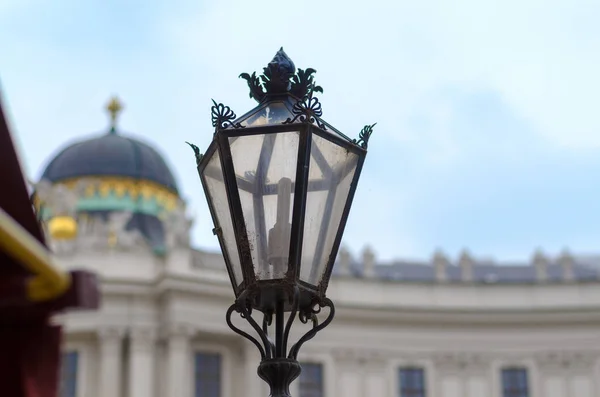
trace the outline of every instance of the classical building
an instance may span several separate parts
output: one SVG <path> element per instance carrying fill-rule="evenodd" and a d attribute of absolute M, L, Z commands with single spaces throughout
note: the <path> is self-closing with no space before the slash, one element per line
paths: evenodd
<path fill-rule="evenodd" d="M 114 122 L 108 132 L 69 145 L 52 158 L 35 187 L 37 205 L 44 220 L 57 262 L 68 269 L 79 268 L 95 271 L 102 279 L 103 304 L 98 312 L 70 313 L 55 320 L 66 325 L 61 397 L 211 397 L 268 396 L 267 385 L 257 377 L 258 352 L 255 347 L 231 331 L 225 323 L 225 312 L 234 299 L 221 254 L 194 249 L 188 241 L 191 223 L 175 179 L 163 158 L 152 146 L 122 134 L 114 123 L 119 106 L 115 100 L 110 107 Z M 293 384 L 292 395 L 300 397 L 600 397 L 600 285 L 597 260 L 565 254 L 553 259 L 538 251 L 528 264 L 500 264 L 476 259 L 465 252 L 456 262 L 437 252 L 430 261 L 379 263 L 372 250 L 366 249 L 358 259 L 342 249 L 328 293 L 337 306 L 335 321 L 301 350 L 302 376 Z M 295 330 L 295 339 L 303 330 L 300 323 Z"/>

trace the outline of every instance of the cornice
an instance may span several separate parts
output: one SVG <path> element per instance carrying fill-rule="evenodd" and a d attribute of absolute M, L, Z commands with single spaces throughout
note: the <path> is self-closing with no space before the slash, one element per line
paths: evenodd
<path fill-rule="evenodd" d="M 552 370 L 564 372 L 570 370 L 588 370 L 593 367 L 600 358 L 600 351 L 596 350 L 582 351 L 545 351 L 534 354 L 534 359 L 539 369 L 546 370 Z"/>
<path fill-rule="evenodd" d="M 381 350 L 375 349 L 356 347 L 336 347 L 331 349 L 331 356 L 337 361 L 357 363 L 361 364 L 383 362 L 391 356 L 389 352 L 385 352 Z"/>
<path fill-rule="evenodd" d="M 158 294 L 163 294 L 171 292 L 178 292 L 216 296 L 234 300 L 234 294 L 230 283 L 225 273 L 222 277 L 207 277 L 207 275 L 195 275 L 191 277 L 187 275 L 182 275 L 164 274 L 155 282 L 155 292 Z"/>
<path fill-rule="evenodd" d="M 563 308 L 539 310 L 534 309 L 524 310 L 491 310 L 486 308 L 474 309 L 442 309 L 429 307 L 407 308 L 372 308 L 349 306 L 336 302 L 336 321 L 358 322 L 376 325 L 391 325 L 396 324 L 427 325 L 441 324 L 451 326 L 460 326 L 468 323 L 472 328 L 492 326 L 532 326 L 537 327 L 542 326 L 571 324 L 594 325 L 600 324 L 600 309 L 581 309 Z"/>
<path fill-rule="evenodd" d="M 191 339 L 196 335 L 198 331 L 198 327 L 192 324 L 174 323 L 163 325 L 160 330 L 160 337 L 164 339 Z"/>
<path fill-rule="evenodd" d="M 156 342 L 158 338 L 158 329 L 153 326 L 134 326 L 129 329 L 130 347 L 131 351 L 151 351 L 155 346 Z"/>
<path fill-rule="evenodd" d="M 470 352 L 460 351 L 427 352 L 421 351 L 388 351 L 357 347 L 335 347 L 330 350 L 331 355 L 337 362 L 357 364 L 371 364 L 379 362 L 400 362 L 404 365 L 411 366 L 420 366 L 429 361 L 437 371 L 448 373 L 467 373 L 471 374 L 489 371 L 498 361 L 510 365 L 532 360 L 537 368 L 543 371 L 588 371 L 595 366 L 600 359 L 600 350 L 569 350 L 522 351 L 518 353 L 507 351 L 474 351 Z"/>
<path fill-rule="evenodd" d="M 483 352 L 441 352 L 431 354 L 431 359 L 434 365 L 437 370 L 446 372 L 473 373 L 484 371 L 488 369 L 492 364 L 494 357 L 493 353 Z"/>
<path fill-rule="evenodd" d="M 104 341 L 119 341 L 123 339 L 126 333 L 125 327 L 116 325 L 114 326 L 107 325 L 103 325 L 98 328 L 96 333 L 99 340 Z"/>
<path fill-rule="evenodd" d="M 331 295 L 336 305 L 336 323 L 357 323 L 376 326 L 409 324 L 413 325 L 450 326 L 462 326 L 466 324 L 474 328 L 521 326 L 534 327 L 573 324 L 585 326 L 595 326 L 600 324 L 600 305 L 596 306 L 590 303 L 598 294 L 588 294 L 581 291 L 577 298 L 583 302 L 584 297 L 589 297 L 588 303 L 578 306 L 576 301 L 572 299 L 553 307 L 547 303 L 537 304 L 534 300 L 510 307 L 491 307 L 485 304 L 478 306 L 473 305 L 466 307 L 460 306 L 460 300 L 452 307 L 447 301 L 444 307 L 439 304 L 428 305 L 415 299 L 410 303 L 402 304 L 403 300 L 388 302 L 387 306 L 375 305 L 373 298 L 366 298 L 364 303 L 338 299 Z M 171 274 L 164 272 L 152 280 L 103 278 L 101 284 L 101 290 L 105 296 L 128 296 L 167 297 L 171 299 L 183 298 L 188 300 L 197 297 L 208 297 L 233 303 L 234 295 L 226 275 L 213 271 L 202 274 Z M 514 296 L 507 295 L 515 303 Z M 396 306 L 392 306 L 393 302 L 401 302 Z M 554 295 L 553 301 L 559 301 Z"/>

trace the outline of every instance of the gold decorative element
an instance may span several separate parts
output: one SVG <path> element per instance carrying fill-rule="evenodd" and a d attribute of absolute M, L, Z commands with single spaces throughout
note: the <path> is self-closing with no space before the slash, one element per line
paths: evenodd
<path fill-rule="evenodd" d="M 36 213 L 38 213 L 40 212 L 43 205 L 43 203 L 39 197 L 39 195 L 38 194 L 34 194 L 33 197 L 33 205 L 36 211 Z"/>
<path fill-rule="evenodd" d="M 77 234 L 77 224 L 76 220 L 71 217 L 65 216 L 58 216 L 54 217 L 48 221 L 48 230 L 52 238 L 58 240 L 70 240 L 75 238 Z"/>
<path fill-rule="evenodd" d="M 87 199 L 98 194 L 100 197 L 105 198 L 113 194 L 118 198 L 121 198 L 128 194 L 131 199 L 137 199 L 140 194 L 144 200 L 149 200 L 154 199 L 158 205 L 168 212 L 172 211 L 177 208 L 179 201 L 178 195 L 171 190 L 160 184 L 147 180 L 139 180 L 129 177 L 107 176 L 100 176 L 96 177 L 89 177 L 90 184 L 86 189 L 84 194 Z M 58 182 L 68 188 L 73 189 L 80 178 L 76 178 Z"/>
<path fill-rule="evenodd" d="M 109 247 L 113 248 L 116 246 L 117 242 L 117 236 L 115 232 L 110 230 L 108 238 L 108 243 Z"/>
<path fill-rule="evenodd" d="M 111 121 L 111 132 L 115 132 L 117 118 L 123 109 L 123 106 L 118 97 L 114 96 L 115 97 L 112 97 L 108 104 L 107 103 L 106 109 L 109 113 Z"/>
<path fill-rule="evenodd" d="M 116 196 L 120 198 L 124 196 L 126 194 L 127 190 L 126 186 L 122 184 L 114 183 L 113 186 L 114 192 Z"/>
<path fill-rule="evenodd" d="M 99 184 L 98 191 L 101 197 L 107 197 L 110 193 L 112 191 L 112 187 L 110 181 L 108 181 L 104 183 Z"/>
<path fill-rule="evenodd" d="M 84 193 L 85 197 L 91 197 L 95 195 L 96 193 L 96 188 L 94 185 L 90 184 L 91 185 L 87 186 Z"/>

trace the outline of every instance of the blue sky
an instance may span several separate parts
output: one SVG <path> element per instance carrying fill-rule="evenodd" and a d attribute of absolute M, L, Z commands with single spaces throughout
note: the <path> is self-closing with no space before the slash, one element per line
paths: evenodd
<path fill-rule="evenodd" d="M 600 91 L 600 24 L 600 2 L 593 0 L 537 1 L 372 1 L 353 4 L 340 1 L 289 2 L 233 0 L 209 1 L 147 1 L 5 0 L 0 3 L 0 82 L 29 176 L 37 178 L 51 155 L 68 141 L 106 130 L 108 122 L 103 107 L 111 95 L 119 94 L 126 107 L 120 121 L 121 129 L 152 141 L 170 162 L 196 221 L 192 238 L 197 247 L 216 248 L 207 208 L 186 139 L 204 147 L 211 141 L 210 98 L 226 103 L 240 115 L 252 107 L 244 81 L 237 78 L 240 72 L 260 71 L 281 45 L 300 68 L 317 68 L 325 119 L 350 136 L 355 135 L 367 123 L 378 122 L 345 236 L 345 244 L 355 253 L 370 244 L 380 258 L 428 258 L 437 247 L 454 258 L 466 247 L 476 256 L 508 260 L 527 260 L 537 247 L 555 255 L 566 246 L 576 253 L 599 253 L 600 249 L 600 116 L 597 96 Z"/>

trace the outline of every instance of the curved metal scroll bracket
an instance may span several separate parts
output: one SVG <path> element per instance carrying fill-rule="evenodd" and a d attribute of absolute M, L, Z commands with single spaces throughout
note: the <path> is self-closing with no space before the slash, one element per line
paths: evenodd
<path fill-rule="evenodd" d="M 298 353 L 303 344 L 311 339 L 320 331 L 330 324 L 335 314 L 335 308 L 333 302 L 326 297 L 320 305 L 320 307 L 329 307 L 329 313 L 327 317 L 323 323 L 319 324 L 318 319 L 316 313 L 320 312 L 320 308 L 318 311 L 311 313 L 310 318 L 313 323 L 313 328 L 300 338 L 297 343 L 293 345 L 287 358 L 297 360 Z M 306 319 L 302 322 L 307 322 Z"/>
<path fill-rule="evenodd" d="M 284 355 L 287 351 L 287 347 L 290 329 L 296 317 L 298 311 L 299 303 L 299 288 L 295 285 L 292 300 L 293 298 L 292 305 L 292 310 L 288 318 L 283 335 L 283 340 L 282 344 Z"/>
<path fill-rule="evenodd" d="M 229 308 L 226 314 L 226 321 L 228 325 L 233 331 L 252 342 L 258 349 L 260 353 L 262 361 L 266 358 L 265 348 L 261 345 L 259 341 L 251 335 L 242 330 L 238 328 L 232 323 L 231 318 L 232 313 L 237 310 L 237 303 L 233 303 Z"/>
<path fill-rule="evenodd" d="M 272 359 L 286 359 L 287 346 L 290 332 L 294 321 L 298 317 L 302 323 L 307 323 L 310 319 L 313 325 L 312 329 L 307 332 L 291 347 L 287 359 L 297 360 L 298 352 L 303 344 L 314 337 L 317 333 L 328 325 L 332 321 L 335 314 L 335 309 L 333 303 L 330 299 L 326 298 L 322 301 L 316 309 L 303 310 L 299 311 L 299 301 L 300 295 L 298 287 L 295 287 L 293 294 L 289 297 L 292 304 L 291 311 L 287 320 L 285 327 L 282 331 L 276 332 L 274 341 L 269 337 L 268 328 L 272 321 L 273 313 L 265 313 L 263 316 L 262 327 L 252 318 L 252 310 L 248 303 L 246 294 L 242 294 L 238 299 L 228 310 L 226 316 L 226 320 L 229 327 L 235 332 L 252 342 L 258 349 L 261 355 L 261 361 Z M 238 312 L 242 318 L 246 319 L 259 336 L 259 339 L 240 329 L 232 323 L 231 316 L 234 311 Z M 323 323 L 319 324 L 317 316 L 322 307 L 329 307 L 329 314 Z M 283 356 L 276 356 L 276 345 L 281 341 Z"/>
<path fill-rule="evenodd" d="M 250 341 L 257 346 L 261 355 L 261 359 L 268 359 L 272 358 L 275 350 L 274 344 L 270 341 L 266 332 L 261 327 L 252 317 L 252 308 L 247 304 L 248 302 L 247 293 L 242 293 L 233 305 L 231 305 L 226 314 L 226 321 L 228 325 L 232 330 Z M 240 316 L 245 319 L 252 327 L 256 331 L 262 342 L 262 344 L 255 338 L 251 335 L 237 327 L 232 323 L 231 318 L 233 311 L 240 313 Z"/>

